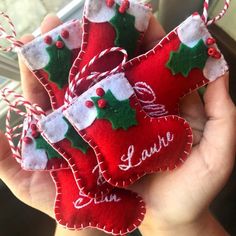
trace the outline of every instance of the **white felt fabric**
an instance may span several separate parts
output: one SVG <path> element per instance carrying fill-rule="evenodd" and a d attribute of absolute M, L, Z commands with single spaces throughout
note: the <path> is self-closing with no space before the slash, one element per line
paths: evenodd
<path fill-rule="evenodd" d="M 88 127 L 93 123 L 97 116 L 97 111 L 95 105 L 91 108 L 86 107 L 85 102 L 89 100 L 90 102 L 92 97 L 97 97 L 96 90 L 98 88 L 102 88 L 105 92 L 110 90 L 117 100 L 122 101 L 130 98 L 134 93 L 133 89 L 125 77 L 123 73 L 119 73 L 107 77 L 89 89 L 84 93 L 73 101 L 71 105 L 65 110 L 63 112 L 65 116 L 78 130 L 82 130 Z"/>
<path fill-rule="evenodd" d="M 191 47 L 195 46 L 200 39 L 203 39 L 204 43 L 210 37 L 212 37 L 203 21 L 200 16 L 201 15 L 192 15 L 187 19 L 178 27 L 177 32 L 181 42 L 190 47 Z M 211 57 L 209 57 L 203 70 L 204 75 L 208 80 L 212 81 L 225 74 L 228 69 L 228 68 L 227 64 L 223 56 L 219 59 L 215 59 Z M 219 51 L 218 47 L 215 45 L 213 46 Z"/>
<path fill-rule="evenodd" d="M 44 68 L 48 63 L 49 61 L 49 56 L 46 50 L 46 49 L 49 45 L 44 42 L 44 39 L 46 35 L 52 36 L 53 42 L 55 42 L 63 29 L 68 31 L 70 36 L 66 39 L 62 38 L 65 43 L 65 44 L 70 50 L 80 48 L 82 39 L 82 29 L 81 24 L 79 20 L 74 20 L 69 22 L 68 22 L 61 25 L 49 32 L 42 36 L 38 37 L 32 41 L 26 44 L 21 48 L 19 52 L 23 59 L 26 64 L 30 69 L 35 70 Z"/>
<path fill-rule="evenodd" d="M 115 4 L 114 4 L 112 8 L 108 7 L 106 4 L 106 0 L 86 0 L 85 7 L 85 17 L 92 22 L 97 23 L 107 22 L 111 20 L 114 17 L 115 13 Z M 140 3 L 136 0 L 130 0 L 130 6 L 127 12 L 135 17 L 135 27 L 138 31 L 143 32 L 145 32 L 148 26 L 151 15 L 151 9 L 143 4 Z M 121 5 L 122 0 L 114 0 L 117 4 Z"/>
<path fill-rule="evenodd" d="M 26 131 L 26 136 L 31 138 L 33 142 L 31 144 L 27 144 L 24 142 L 22 142 L 22 147 L 21 152 L 22 160 L 21 165 L 23 169 L 28 170 L 42 170 L 46 169 L 47 163 L 48 161 L 46 152 L 42 149 L 36 149 L 36 146 L 35 139 L 31 136 L 32 130 L 28 127 L 27 122 L 28 122 L 27 119 L 25 119 L 23 127 L 23 134 L 25 129 Z M 31 124 L 35 123 L 36 122 L 32 121 Z"/>
<path fill-rule="evenodd" d="M 56 143 L 64 139 L 65 139 L 65 135 L 67 132 L 69 127 L 65 120 L 63 118 L 64 116 L 62 112 L 62 108 L 59 108 L 50 114 L 40 120 L 37 125 L 42 132 L 50 143 Z"/>

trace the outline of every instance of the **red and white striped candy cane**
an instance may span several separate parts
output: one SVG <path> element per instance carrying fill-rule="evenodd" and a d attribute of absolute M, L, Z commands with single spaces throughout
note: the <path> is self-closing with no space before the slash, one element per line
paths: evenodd
<path fill-rule="evenodd" d="M 20 41 L 16 39 L 16 32 L 15 27 L 12 21 L 9 16 L 5 13 L 4 12 L 0 12 L 0 17 L 2 16 L 8 23 L 10 27 L 11 31 L 11 34 L 8 34 L 4 28 L 0 20 L 0 39 L 4 39 L 10 42 L 11 45 L 10 46 L 5 48 L 0 45 L 0 49 L 1 51 L 5 51 L 7 52 L 11 51 L 15 48 L 19 48 L 23 46 L 23 43 Z"/>
<path fill-rule="evenodd" d="M 206 25 L 208 26 L 214 23 L 223 17 L 227 11 L 229 7 L 230 3 L 231 0 L 225 0 L 224 8 L 223 9 L 217 16 L 212 19 L 208 21 L 208 17 L 209 5 L 209 0 L 205 0 L 204 2 L 204 6 L 202 18 Z"/>
<path fill-rule="evenodd" d="M 118 47 L 113 47 L 104 50 L 100 53 L 93 57 L 88 64 L 84 66 L 80 72 L 76 75 L 72 81 L 70 81 L 68 88 L 65 95 L 65 104 L 66 106 L 70 104 L 75 95 L 75 93 L 79 87 L 80 83 L 84 80 L 91 80 L 91 82 L 95 82 L 96 83 L 99 78 L 106 77 L 109 75 L 116 73 L 121 71 L 123 67 L 127 60 L 128 56 L 127 52 L 123 49 Z M 101 72 L 95 72 L 92 74 L 86 77 L 82 78 L 83 74 L 98 60 L 104 56 L 108 54 L 114 52 L 118 52 L 122 53 L 124 57 L 122 61 L 118 66 L 113 69 L 109 71 Z"/>
<path fill-rule="evenodd" d="M 32 118 L 36 119 L 36 120 L 46 115 L 44 111 L 36 104 L 32 104 L 28 101 L 22 96 L 7 88 L 3 88 L 5 89 L 1 90 L 1 95 L 3 99 L 9 106 L 9 108 L 6 117 L 6 130 L 5 134 L 7 138 L 14 158 L 20 163 L 21 161 L 21 148 L 23 139 L 26 135 L 26 131 L 29 127 L 30 121 L 31 123 Z M 23 126 L 23 124 L 17 125 L 14 127 L 11 126 L 11 116 L 12 112 L 14 112 L 26 119 L 27 117 L 27 122 L 26 127 L 23 133 L 19 130 L 21 130 Z M 21 137 L 16 145 L 13 140 L 19 137 Z M 22 111 L 19 107 L 20 106 L 24 106 L 26 110 L 26 112 Z M 7 98 L 11 95 L 14 99 L 12 102 Z"/>

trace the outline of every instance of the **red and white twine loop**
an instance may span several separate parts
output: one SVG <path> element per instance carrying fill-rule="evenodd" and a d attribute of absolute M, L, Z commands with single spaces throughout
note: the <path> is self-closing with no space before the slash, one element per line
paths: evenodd
<path fill-rule="evenodd" d="M 223 9 L 217 16 L 212 19 L 208 21 L 208 17 L 209 5 L 209 0 L 205 0 L 204 2 L 203 13 L 202 18 L 206 25 L 208 26 L 214 23 L 223 17 L 227 11 L 230 5 L 230 1 L 232 0 L 225 0 L 224 8 Z"/>
<path fill-rule="evenodd" d="M 6 117 L 6 130 L 5 134 L 7 138 L 14 158 L 20 163 L 21 161 L 21 147 L 23 139 L 26 135 L 26 131 L 29 127 L 30 123 L 33 117 L 36 120 L 46 115 L 44 111 L 36 104 L 32 104 L 28 101 L 22 96 L 7 88 L 4 88 L 1 92 L 2 99 L 9 105 L 9 108 Z M 22 130 L 23 124 L 17 125 L 13 127 L 11 125 L 11 116 L 12 112 L 14 112 L 26 119 L 27 117 L 27 120 L 28 124 L 25 124 L 26 128 L 22 134 Z M 16 146 L 13 140 L 18 137 L 20 137 L 20 139 Z M 24 106 L 26 110 L 27 111 L 23 111 L 18 107 L 20 106 Z M 7 98 L 11 95 L 14 99 L 12 102 Z"/>
<path fill-rule="evenodd" d="M 79 87 L 80 83 L 84 80 L 91 80 L 92 84 L 96 83 L 100 78 L 109 76 L 109 75 L 122 71 L 122 69 L 127 60 L 128 56 L 127 52 L 123 49 L 118 47 L 114 47 L 106 49 L 92 58 L 88 64 L 84 66 L 80 72 L 74 77 L 72 81 L 70 81 L 68 88 L 65 95 L 65 106 L 69 105 L 75 96 L 76 92 Z M 83 74 L 88 71 L 89 68 L 96 62 L 101 58 L 106 55 L 115 52 L 119 52 L 123 54 L 123 59 L 121 63 L 116 67 L 113 69 L 109 71 L 101 72 L 94 72 L 90 75 L 86 77 L 83 77 Z"/>
<path fill-rule="evenodd" d="M 16 39 L 16 32 L 15 27 L 12 21 L 8 15 L 3 12 L 0 12 L 0 17 L 3 17 L 7 22 L 10 27 L 9 27 L 11 31 L 11 34 L 8 34 L 4 28 L 2 23 L 0 21 L 0 39 L 4 39 L 8 41 L 11 45 L 10 46 L 5 48 L 0 45 L 0 49 L 1 51 L 5 51 L 7 52 L 11 51 L 15 48 L 19 48 L 23 46 L 23 43 L 20 41 Z"/>

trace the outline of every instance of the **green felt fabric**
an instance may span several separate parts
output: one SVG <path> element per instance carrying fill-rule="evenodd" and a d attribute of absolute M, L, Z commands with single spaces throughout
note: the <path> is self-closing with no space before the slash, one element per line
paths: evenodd
<path fill-rule="evenodd" d="M 166 65 L 172 72 L 173 75 L 180 73 L 185 77 L 187 77 L 192 69 L 196 68 L 203 69 L 209 56 L 208 55 L 208 49 L 204 43 L 204 42 L 201 38 L 195 46 L 191 48 L 184 44 L 181 44 L 178 51 L 176 52 L 171 52 L 169 60 Z"/>
<path fill-rule="evenodd" d="M 116 4 L 116 12 L 115 16 L 108 22 L 115 28 L 116 33 L 115 46 L 123 48 L 128 52 L 129 57 L 133 57 L 136 49 L 138 40 L 140 36 L 140 33 L 136 30 L 135 25 L 135 18 L 134 16 L 127 13 L 127 12 L 123 14 L 119 13 L 119 9 L 120 5 Z"/>
<path fill-rule="evenodd" d="M 66 134 L 65 137 L 67 139 L 71 142 L 72 147 L 76 148 L 83 152 L 85 155 L 87 151 L 90 146 L 88 145 L 76 131 L 74 128 L 64 116 L 63 120 L 64 119 L 68 125 L 68 129 Z"/>
<path fill-rule="evenodd" d="M 44 70 L 48 72 L 49 76 L 49 80 L 53 82 L 57 85 L 59 89 L 62 89 L 67 83 L 68 85 L 68 77 L 70 69 L 72 65 L 72 51 L 70 51 L 64 44 L 64 47 L 60 49 L 56 47 L 55 42 L 54 44 L 46 48 L 47 53 L 48 53 L 50 58 L 49 62 L 44 69 Z M 57 41 L 61 41 L 64 43 L 60 36 L 59 35 Z"/>
<path fill-rule="evenodd" d="M 36 145 L 36 149 L 44 149 L 46 151 L 47 155 L 47 156 L 49 160 L 55 158 L 62 158 L 60 154 L 53 149 L 45 140 L 40 134 L 39 137 L 35 138 Z"/>
<path fill-rule="evenodd" d="M 113 130 L 114 129 L 122 128 L 126 130 L 130 127 L 136 125 L 137 125 L 136 116 L 136 112 L 135 110 L 131 108 L 130 104 L 129 99 L 121 101 L 117 100 L 114 96 L 110 90 L 108 90 L 103 97 L 107 102 L 106 108 L 102 108 L 102 109 L 98 107 L 98 102 L 101 97 L 93 97 L 91 98 L 94 103 L 97 110 L 97 118 L 100 119 L 105 119 L 111 122 L 112 126 Z"/>

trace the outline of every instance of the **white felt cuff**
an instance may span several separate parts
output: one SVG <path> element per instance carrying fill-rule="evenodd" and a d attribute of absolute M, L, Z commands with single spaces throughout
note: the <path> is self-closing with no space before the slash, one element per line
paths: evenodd
<path fill-rule="evenodd" d="M 204 43 L 210 37 L 212 37 L 207 28 L 205 24 L 201 18 L 200 15 L 192 15 L 187 19 L 178 27 L 177 32 L 181 42 L 189 47 L 194 47 L 200 39 L 203 39 Z M 228 67 L 223 55 L 222 55 L 220 59 L 215 59 L 211 57 L 209 57 L 203 70 L 204 75 L 208 80 L 212 81 L 223 75 L 228 71 Z M 215 45 L 213 46 L 219 51 L 218 47 Z"/>
<path fill-rule="evenodd" d="M 26 136 L 32 139 L 32 143 L 28 144 L 23 141 L 22 143 L 21 154 L 22 158 L 21 165 L 23 169 L 28 170 L 42 170 L 46 169 L 47 163 L 48 161 L 46 152 L 42 149 L 36 149 L 36 144 L 35 140 L 32 136 L 32 131 L 28 126 L 28 120 L 26 119 L 24 120 L 23 129 L 23 134 L 26 130 Z M 29 124 L 35 124 L 35 122 L 33 121 Z"/>
<path fill-rule="evenodd" d="M 65 120 L 63 119 L 64 115 L 63 116 L 62 109 L 64 108 L 59 108 L 50 114 L 40 120 L 37 125 L 49 142 L 53 144 L 58 142 L 64 139 L 69 127 Z"/>
<path fill-rule="evenodd" d="M 106 0 L 86 0 L 85 7 L 85 17 L 92 22 L 96 23 L 109 22 L 115 15 L 115 4 L 111 8 L 106 5 Z M 151 9 L 143 4 L 140 3 L 136 0 L 130 0 L 130 6 L 127 12 L 135 17 L 135 27 L 138 31 L 143 32 L 145 32 L 148 26 L 151 15 Z M 121 4 L 122 0 L 115 0 L 115 3 Z"/>
<path fill-rule="evenodd" d="M 69 33 L 69 37 L 66 39 L 62 38 L 65 43 L 65 44 L 70 50 L 80 48 L 82 39 L 82 29 L 81 24 L 79 20 L 75 20 L 68 22 L 61 25 L 49 32 L 42 36 L 38 37 L 32 41 L 26 44 L 21 48 L 19 52 L 23 59 L 26 65 L 32 70 L 36 70 L 44 68 L 48 63 L 49 61 L 49 56 L 45 48 L 49 46 L 44 41 L 45 36 L 47 35 L 51 36 L 52 40 L 56 41 L 62 30 L 67 30 Z"/>
<path fill-rule="evenodd" d="M 109 89 L 118 101 L 119 99 L 120 101 L 128 99 L 135 93 L 133 89 L 126 78 L 125 79 L 124 73 L 119 73 L 110 76 L 104 79 L 92 87 L 80 96 L 74 100 L 70 106 L 63 112 L 65 116 L 78 130 L 82 130 L 88 127 L 93 123 L 97 116 L 97 111 L 95 106 L 88 108 L 85 104 L 86 101 L 91 101 L 91 97 L 97 97 L 96 90 L 98 88 L 102 88 L 106 93 Z"/>

